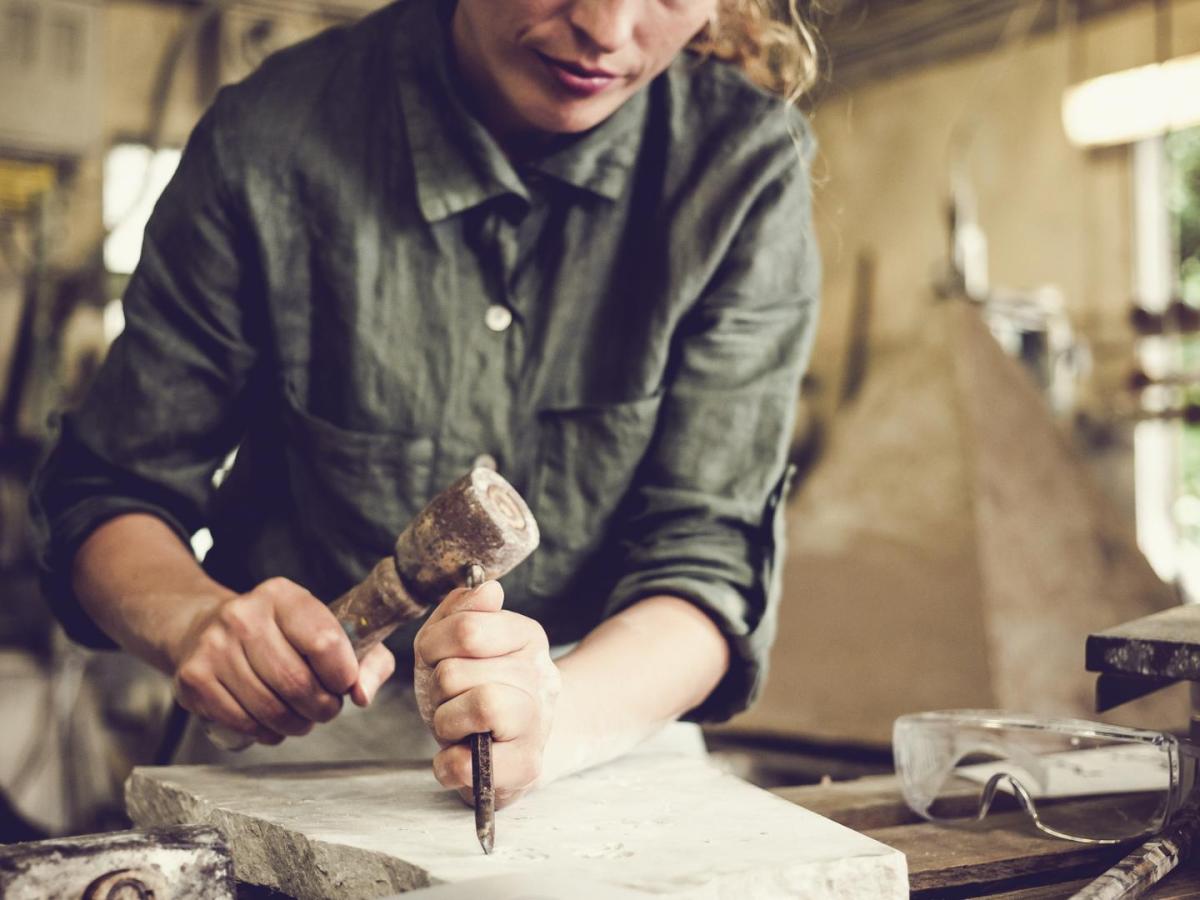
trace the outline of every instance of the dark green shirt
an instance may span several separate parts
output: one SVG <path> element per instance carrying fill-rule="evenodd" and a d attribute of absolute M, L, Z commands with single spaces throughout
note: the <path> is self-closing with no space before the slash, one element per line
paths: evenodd
<path fill-rule="evenodd" d="M 137 510 L 160 516 L 184 538 L 207 525 L 215 541 L 204 566 L 237 591 L 280 574 L 330 600 L 363 575 L 428 499 L 486 455 L 527 499 L 541 526 L 542 547 L 504 581 L 508 608 L 538 618 L 555 644 L 577 640 L 606 617 L 652 593 L 681 595 L 704 609 L 727 635 L 734 653 L 729 676 L 694 717 L 723 718 L 744 707 L 757 689 L 774 628 L 779 542 L 777 515 L 798 384 L 815 324 L 819 264 L 810 226 L 807 162 L 811 140 L 801 117 L 727 65 L 685 55 L 592 132 L 560 139 L 540 157 L 514 166 L 466 107 L 450 54 L 446 0 L 401 0 L 349 28 L 332 30 L 275 56 L 243 83 L 224 90 L 189 139 L 179 170 L 157 205 L 125 301 L 126 323 L 81 410 L 64 418 L 61 439 L 34 487 L 50 596 L 69 631 L 84 643 L 107 643 L 66 588 L 69 560 L 86 535 L 106 518 Z M 240 446 L 232 472 L 215 488 L 213 475 L 233 447 Z M 398 637 L 397 649 L 410 648 L 413 627 Z"/>

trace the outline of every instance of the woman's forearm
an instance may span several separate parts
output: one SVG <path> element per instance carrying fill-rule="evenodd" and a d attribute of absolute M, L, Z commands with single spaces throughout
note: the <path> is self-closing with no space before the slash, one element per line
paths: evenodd
<path fill-rule="evenodd" d="M 284 578 L 271 578 L 240 595 L 208 577 L 187 547 L 164 522 L 150 515 L 132 514 L 114 518 L 92 533 L 75 556 L 72 573 L 73 586 L 84 610 L 121 646 L 173 676 L 178 702 L 194 713 L 265 743 L 276 744 L 286 736 L 307 734 L 315 724 L 337 716 L 345 694 L 364 707 L 395 668 L 391 652 L 382 644 L 371 649 L 359 663 L 345 633 L 328 607 L 301 586 Z"/>
<path fill-rule="evenodd" d="M 172 529 L 153 515 L 136 513 L 117 516 L 98 527 L 81 546 L 72 565 L 72 585 L 82 607 L 108 636 L 123 648 L 171 675 L 175 668 L 177 646 L 193 623 L 234 594 L 209 577 Z"/>
<path fill-rule="evenodd" d="M 544 759 L 543 783 L 618 757 L 666 723 L 700 704 L 720 682 L 729 665 L 729 646 L 713 622 L 692 603 L 673 596 L 654 596 L 643 600 L 597 626 L 573 651 L 557 662 L 562 676 L 562 689 Z"/>

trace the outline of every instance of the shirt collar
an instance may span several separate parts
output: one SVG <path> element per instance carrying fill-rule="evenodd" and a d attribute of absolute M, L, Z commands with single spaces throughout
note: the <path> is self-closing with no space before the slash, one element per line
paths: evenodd
<path fill-rule="evenodd" d="M 644 87 L 631 97 L 609 117 L 591 130 L 565 139 L 561 146 L 540 157 L 526 162 L 525 167 L 611 200 L 617 200 L 622 194 L 640 150 L 648 103 L 647 92 Z"/>
<path fill-rule="evenodd" d="M 528 188 L 497 142 L 467 108 L 450 59 L 450 18 L 455 4 L 446 0 L 405 0 L 410 15 L 402 17 L 397 29 L 397 53 L 400 97 L 413 166 L 419 208 L 427 222 L 437 222 L 508 193 L 530 202 Z M 542 156 L 524 162 L 522 167 L 611 200 L 621 197 L 638 153 L 647 104 L 644 88 L 623 104 L 613 115 L 588 132 L 563 138 Z"/>
<path fill-rule="evenodd" d="M 454 4 L 438 0 L 405 0 L 408 15 L 401 17 L 396 30 L 399 92 L 414 171 L 418 205 L 427 222 L 439 221 L 509 192 L 528 200 L 528 192 L 501 149 L 464 105 L 449 62 L 449 19 Z"/>

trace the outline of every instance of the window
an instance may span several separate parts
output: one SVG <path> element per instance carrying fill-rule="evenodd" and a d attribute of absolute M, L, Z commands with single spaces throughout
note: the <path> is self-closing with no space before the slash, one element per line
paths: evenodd
<path fill-rule="evenodd" d="M 104 266 L 111 274 L 126 275 L 132 273 L 140 257 L 143 232 L 155 203 L 177 168 L 181 153 L 178 149 L 163 149 L 156 151 L 144 144 L 118 144 L 111 148 L 105 159 L 103 181 L 103 222 L 109 232 L 104 245 Z"/>
<path fill-rule="evenodd" d="M 1186 321 L 1200 318 L 1200 126 L 1137 142 L 1133 147 L 1134 192 L 1135 298 L 1146 311 L 1161 315 L 1168 324 L 1161 335 L 1145 336 L 1139 343 L 1139 366 L 1153 381 L 1141 395 L 1146 418 L 1135 431 L 1138 538 L 1143 551 L 1161 578 L 1179 583 L 1187 600 L 1200 601 L 1200 424 L 1189 423 L 1188 411 L 1200 404 L 1200 333 Z"/>
<path fill-rule="evenodd" d="M 1167 135 L 1164 144 L 1167 172 L 1167 204 L 1173 248 L 1171 268 L 1177 297 L 1186 306 L 1200 310 L 1200 127 Z M 1200 424 L 1184 418 L 1180 440 L 1179 493 L 1171 509 L 1179 531 L 1181 580 L 1191 600 L 1200 600 Z M 1176 363 L 1179 383 L 1174 402 L 1179 408 L 1200 404 L 1200 332 L 1180 337 Z"/>

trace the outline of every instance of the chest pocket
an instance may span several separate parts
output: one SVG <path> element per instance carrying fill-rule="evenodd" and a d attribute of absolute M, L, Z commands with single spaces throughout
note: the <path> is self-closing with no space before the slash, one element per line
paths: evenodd
<path fill-rule="evenodd" d="M 651 397 L 600 405 L 563 406 L 543 409 L 538 416 L 539 462 L 530 504 L 541 525 L 542 545 L 531 559 L 531 591 L 545 602 L 553 620 L 558 612 L 577 621 L 579 601 L 591 605 L 603 602 L 603 597 L 583 599 L 578 592 L 599 586 L 594 578 L 579 576 L 593 573 L 596 556 L 608 537 L 619 505 L 634 482 L 635 473 L 654 436 L 662 394 Z M 563 609 L 564 603 L 576 610 Z"/>
<path fill-rule="evenodd" d="M 360 578 L 380 557 L 391 552 L 396 537 L 428 500 L 435 443 L 429 437 L 345 430 L 307 412 L 290 399 L 285 402 L 284 426 L 287 437 L 284 455 L 292 501 L 297 517 L 295 527 L 303 536 L 315 580 L 327 589 L 339 590 L 349 582 Z"/>

